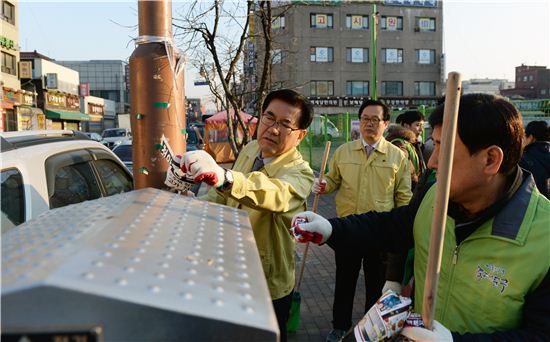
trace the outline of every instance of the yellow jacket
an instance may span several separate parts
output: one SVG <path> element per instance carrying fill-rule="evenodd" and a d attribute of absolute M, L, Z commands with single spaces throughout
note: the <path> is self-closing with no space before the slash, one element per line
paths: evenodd
<path fill-rule="evenodd" d="M 242 209 L 248 212 L 267 283 L 273 300 L 281 298 L 289 294 L 294 287 L 295 279 L 294 241 L 289 230 L 291 226 L 291 220 L 294 215 L 306 209 L 306 202 L 314 180 L 313 172 L 297 150 L 293 149 L 275 158 L 260 171 L 250 172 L 255 159 L 259 152 L 259 146 L 257 141 L 251 141 L 240 153 L 232 169 L 234 180 L 231 190 L 224 192 L 212 189 L 202 198 L 206 200 Z"/>
<path fill-rule="evenodd" d="M 326 176 L 327 183 L 325 193 L 329 193 L 338 190 L 335 198 L 337 215 L 341 217 L 370 211 L 388 211 L 395 207 L 407 204 L 412 196 L 411 189 L 411 180 L 408 159 L 400 149 L 387 141 L 382 137 L 375 150 L 368 158 L 361 139 L 341 145 L 335 152 L 330 162 L 329 171 Z"/>

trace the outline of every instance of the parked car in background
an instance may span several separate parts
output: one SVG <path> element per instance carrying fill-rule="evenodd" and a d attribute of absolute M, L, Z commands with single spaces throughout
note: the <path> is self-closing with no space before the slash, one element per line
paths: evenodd
<path fill-rule="evenodd" d="M 131 131 L 127 128 L 110 128 L 104 130 L 102 134 L 103 144 L 108 147 L 112 149 L 116 145 L 126 141 L 131 141 L 132 139 Z"/>
<path fill-rule="evenodd" d="M 91 139 L 95 141 L 101 142 L 103 140 L 101 135 L 97 133 L 93 132 L 82 132 Z"/>
<path fill-rule="evenodd" d="M 133 172 L 133 168 L 132 141 L 124 141 L 114 146 L 112 150 L 115 155 L 121 160 L 129 171 L 131 173 Z"/>
<path fill-rule="evenodd" d="M 50 130 L 46 131 L 0 132 L 1 186 L 1 225 L 2 233 L 51 209 L 133 190 L 133 178 L 119 158 L 110 150 L 100 143 L 92 140 L 80 132 L 74 131 Z"/>

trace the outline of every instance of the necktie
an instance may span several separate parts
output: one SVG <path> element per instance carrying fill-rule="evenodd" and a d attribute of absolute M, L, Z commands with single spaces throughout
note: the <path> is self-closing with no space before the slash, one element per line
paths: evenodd
<path fill-rule="evenodd" d="M 260 170 L 264 165 L 263 159 L 256 157 L 256 158 L 252 167 L 251 172 Z"/>
<path fill-rule="evenodd" d="M 367 157 L 368 155 L 369 157 L 374 150 L 374 147 L 371 147 L 373 146 L 367 144 L 365 148 L 366 148 Z"/>

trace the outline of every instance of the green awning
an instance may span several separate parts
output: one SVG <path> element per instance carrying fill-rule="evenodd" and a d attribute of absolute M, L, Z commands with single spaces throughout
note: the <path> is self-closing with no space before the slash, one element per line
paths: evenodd
<path fill-rule="evenodd" d="M 80 112 L 72 111 L 64 111 L 58 110 L 52 111 L 54 110 L 45 109 L 46 114 L 46 118 L 51 119 L 75 120 L 78 121 L 89 121 L 90 119 L 89 115 Z"/>

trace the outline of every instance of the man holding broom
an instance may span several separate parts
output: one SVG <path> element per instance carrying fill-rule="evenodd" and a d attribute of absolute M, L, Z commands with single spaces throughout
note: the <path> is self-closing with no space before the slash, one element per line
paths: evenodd
<path fill-rule="evenodd" d="M 335 152 L 331 161 L 329 171 L 323 181 L 316 179 L 313 188 L 313 193 L 320 194 L 338 191 L 335 199 L 337 215 L 343 216 L 371 211 L 388 211 L 395 207 L 407 205 L 411 197 L 411 179 L 408 160 L 403 151 L 383 138 L 383 134 L 388 125 L 390 117 L 389 108 L 382 102 L 370 99 L 363 102 L 359 110 L 361 139 L 341 145 Z M 354 298 L 358 275 L 362 266 L 364 271 L 366 296 L 365 301 L 365 312 L 375 303 L 384 288 L 399 291 L 403 273 L 406 250 L 395 253 L 381 255 L 378 250 L 344 249 L 335 250 L 336 270 L 336 279 L 333 308 L 333 329 L 326 338 L 326 342 L 336 342 L 341 340 L 351 326 Z"/>
<path fill-rule="evenodd" d="M 267 283 L 272 299 L 281 335 L 281 341 L 286 341 L 286 321 L 288 320 L 295 280 L 294 241 L 289 229 L 293 215 L 306 209 L 306 202 L 314 180 L 313 172 L 296 147 L 306 134 L 314 114 L 312 105 L 307 99 L 293 90 L 284 89 L 270 92 L 264 101 L 258 129 L 257 140 L 250 142 L 240 153 L 231 171 L 219 166 L 209 154 L 204 151 L 194 151 L 184 154 L 182 158 L 182 170 L 196 181 L 203 181 L 212 187 L 205 197 L 206 200 L 242 209 L 248 212 Z"/>
<path fill-rule="evenodd" d="M 402 334 L 416 341 L 550 341 L 550 202 L 538 192 L 531 174 L 518 167 L 522 149 L 523 128 L 521 115 L 511 103 L 499 97 L 481 93 L 461 96 L 449 196 L 449 207 L 443 246 L 433 330 L 421 328 L 405 328 Z M 397 252 L 415 246 L 415 311 L 421 314 L 429 245 L 431 220 L 434 210 L 435 186 L 420 186 L 409 205 L 384 213 L 372 212 L 327 220 L 317 215 L 307 212 L 296 215 L 308 218 L 309 222 L 298 225 L 303 241 L 326 243 L 336 249 L 380 249 Z M 440 143 L 445 137 L 441 135 L 444 105 L 440 105 L 429 118 L 433 131 L 435 149 L 428 163 L 429 168 L 438 169 Z"/>

